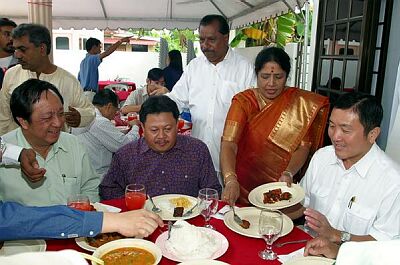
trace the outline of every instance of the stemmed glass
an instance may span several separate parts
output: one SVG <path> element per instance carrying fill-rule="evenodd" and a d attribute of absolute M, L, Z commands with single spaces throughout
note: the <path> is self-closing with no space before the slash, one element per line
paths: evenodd
<path fill-rule="evenodd" d="M 265 260 L 275 260 L 277 257 L 277 255 L 272 249 L 273 242 L 278 238 L 282 230 L 283 222 L 283 214 L 277 210 L 264 209 L 260 212 L 259 227 L 259 233 L 265 241 L 267 245 L 266 249 L 259 252 L 259 257 Z"/>
<path fill-rule="evenodd" d="M 199 203 L 199 208 L 201 211 L 201 213 L 205 219 L 205 223 L 204 227 L 214 229 L 214 228 L 209 222 L 211 215 L 215 214 L 217 212 L 218 204 L 218 198 L 219 200 L 218 192 L 217 190 L 210 188 L 204 188 L 199 191 L 198 195 Z"/>

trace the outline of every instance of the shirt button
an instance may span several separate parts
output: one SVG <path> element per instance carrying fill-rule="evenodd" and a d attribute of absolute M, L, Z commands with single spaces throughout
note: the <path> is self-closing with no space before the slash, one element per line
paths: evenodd
<path fill-rule="evenodd" d="M 165 189 L 167 188 L 162 188 L 163 191 L 167 190 Z"/>
<path fill-rule="evenodd" d="M 160 172 L 163 174 L 166 172 L 162 171 Z"/>
<path fill-rule="evenodd" d="M 61 233 L 61 237 L 65 237 L 65 233 Z"/>
<path fill-rule="evenodd" d="M 89 235 L 93 236 L 91 235 L 94 235 L 94 233 L 95 232 L 91 231 L 90 230 Z"/>
<path fill-rule="evenodd" d="M 187 175 L 184 176 L 187 180 L 188 176 Z"/>

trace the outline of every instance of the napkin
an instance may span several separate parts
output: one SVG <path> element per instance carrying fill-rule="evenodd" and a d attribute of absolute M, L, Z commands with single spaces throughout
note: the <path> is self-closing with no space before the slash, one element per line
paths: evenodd
<path fill-rule="evenodd" d="M 220 209 L 217 213 L 211 216 L 211 217 L 222 220 L 224 219 L 224 215 L 229 211 L 231 210 L 231 207 L 228 205 L 226 205 Z M 235 206 L 235 209 L 239 208 Z"/>
<path fill-rule="evenodd" d="M 304 250 L 304 246 L 303 248 L 297 250 L 291 253 L 284 255 L 278 255 L 278 260 L 282 263 L 283 263 L 294 258 L 301 257 L 303 257 Z"/>

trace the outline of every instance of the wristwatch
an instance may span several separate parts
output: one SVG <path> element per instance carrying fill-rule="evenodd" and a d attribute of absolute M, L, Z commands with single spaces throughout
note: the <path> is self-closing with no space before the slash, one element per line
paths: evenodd
<path fill-rule="evenodd" d="M 341 244 L 346 242 L 350 241 L 351 237 L 351 234 L 345 231 L 341 231 L 340 236 L 340 238 Z"/>

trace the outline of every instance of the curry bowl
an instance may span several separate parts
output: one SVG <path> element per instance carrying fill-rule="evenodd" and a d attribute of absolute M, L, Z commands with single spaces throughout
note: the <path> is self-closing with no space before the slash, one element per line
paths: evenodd
<path fill-rule="evenodd" d="M 122 256 L 127 259 L 134 258 L 141 258 L 145 259 L 150 258 L 149 253 L 154 257 L 154 262 L 143 263 L 140 261 L 130 260 L 131 263 L 126 264 L 158 264 L 162 258 L 162 254 L 161 250 L 157 245 L 152 242 L 146 240 L 140 239 L 130 239 L 121 239 L 109 242 L 99 247 L 93 254 L 93 256 L 102 259 L 107 259 L 107 254 L 112 254 L 112 258 L 117 259 L 118 253 L 114 253 L 119 251 L 120 256 Z M 127 255 L 127 252 L 130 253 L 136 252 L 141 254 L 139 255 Z M 96 265 L 98 264 L 92 261 L 92 265 Z M 125 264 L 123 263 L 110 263 L 113 264 Z"/>

